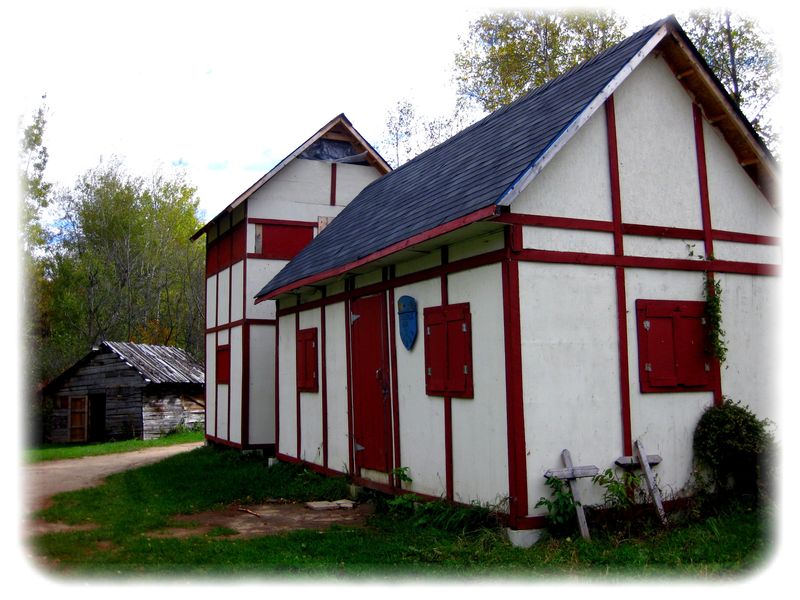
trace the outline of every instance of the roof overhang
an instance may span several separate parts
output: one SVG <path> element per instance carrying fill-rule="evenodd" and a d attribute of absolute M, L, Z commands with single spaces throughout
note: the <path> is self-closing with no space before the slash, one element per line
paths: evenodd
<path fill-rule="evenodd" d="M 734 152 L 741 166 L 772 205 L 777 207 L 778 189 L 778 177 L 777 164 L 747 119 L 731 99 L 724 87 L 690 41 L 674 17 L 669 17 L 648 41 L 612 79 L 604 88 L 501 197 L 497 204 L 509 206 L 521 192 L 544 168 L 558 152 L 608 99 L 642 61 L 653 52 L 659 53 L 676 77 L 700 108 L 708 122 L 719 130 Z"/>

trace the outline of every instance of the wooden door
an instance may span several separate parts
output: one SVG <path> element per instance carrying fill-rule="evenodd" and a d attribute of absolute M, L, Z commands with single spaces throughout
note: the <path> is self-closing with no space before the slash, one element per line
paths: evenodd
<path fill-rule="evenodd" d="M 69 418 L 69 438 L 70 442 L 85 442 L 87 437 L 87 399 L 84 395 L 83 397 L 74 397 L 70 398 Z"/>
<path fill-rule="evenodd" d="M 89 394 L 89 410 L 88 441 L 105 441 L 106 400 L 106 393 Z"/>
<path fill-rule="evenodd" d="M 351 338 L 354 435 L 356 466 L 383 472 L 389 472 L 391 429 L 390 377 L 388 365 L 387 320 L 385 299 L 383 294 L 356 299 L 351 304 Z"/>

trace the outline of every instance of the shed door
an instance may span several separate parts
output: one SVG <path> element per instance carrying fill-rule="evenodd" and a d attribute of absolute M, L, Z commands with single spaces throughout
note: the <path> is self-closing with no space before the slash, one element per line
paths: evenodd
<path fill-rule="evenodd" d="M 375 295 L 354 300 L 351 305 L 352 385 L 353 389 L 355 452 L 357 467 L 389 472 L 390 410 L 387 329 L 387 319 L 384 295 Z"/>
<path fill-rule="evenodd" d="M 89 394 L 89 441 L 105 441 L 106 400 L 106 393 Z"/>
<path fill-rule="evenodd" d="M 85 442 L 87 438 L 87 399 L 84 395 L 83 397 L 70 397 L 69 422 L 69 436 L 70 442 Z"/>

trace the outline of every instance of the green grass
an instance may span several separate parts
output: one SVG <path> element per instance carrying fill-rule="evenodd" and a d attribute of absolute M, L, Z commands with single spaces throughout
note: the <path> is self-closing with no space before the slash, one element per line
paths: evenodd
<path fill-rule="evenodd" d="M 476 521 L 462 516 L 446 516 L 443 506 L 412 510 L 385 502 L 366 528 L 334 527 L 324 532 L 306 531 L 241 540 L 224 526 L 187 538 L 160 538 L 154 532 L 169 525 L 174 515 L 194 513 L 236 502 L 259 502 L 269 498 L 301 500 L 342 498 L 346 493 L 346 480 L 323 477 L 292 465 L 280 464 L 267 469 L 262 459 L 240 455 L 233 451 L 203 448 L 143 468 L 111 476 L 102 487 L 57 495 L 52 507 L 40 513 L 45 519 L 95 525 L 92 530 L 42 535 L 30 541 L 36 554 L 47 558 L 47 565 L 63 576 L 135 577 L 244 576 L 270 579 L 301 578 L 367 579 L 384 578 L 460 578 L 537 580 L 581 577 L 598 580 L 672 578 L 711 580 L 742 577 L 758 568 L 769 556 L 771 519 L 768 510 L 730 506 L 703 520 L 677 521 L 667 529 L 648 526 L 633 536 L 598 530 L 592 540 L 546 538 L 528 550 L 512 547 L 498 528 L 476 527 Z"/>
<path fill-rule="evenodd" d="M 81 445 L 71 444 L 47 444 L 37 448 L 28 449 L 24 450 L 24 459 L 27 463 L 76 458 L 126 452 L 147 448 L 194 442 L 204 440 L 204 435 L 202 431 L 184 431 L 166 435 L 158 439 L 146 440 L 135 439 L 85 444 Z"/>

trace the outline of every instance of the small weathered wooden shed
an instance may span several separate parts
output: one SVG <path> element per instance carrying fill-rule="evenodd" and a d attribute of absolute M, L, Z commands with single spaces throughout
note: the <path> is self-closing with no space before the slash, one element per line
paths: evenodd
<path fill-rule="evenodd" d="M 674 19 L 668 17 L 494 113 L 368 186 L 303 250 L 257 294 L 258 300 L 277 300 L 276 456 L 328 473 L 349 473 L 356 482 L 391 492 L 501 505 L 513 530 L 537 529 L 545 524 L 537 500 L 549 494 L 543 473 L 562 466 L 562 449 L 569 449 L 575 464 L 612 468 L 639 443 L 664 460 L 654 468 L 664 494 L 678 497 L 691 489 L 693 431 L 703 410 L 727 396 L 746 404 L 763 417 L 772 417 L 776 373 L 773 335 L 780 259 L 780 223 L 775 194 L 777 175 L 775 161 Z M 705 294 L 721 297 L 721 316 L 728 350 L 723 369 L 709 345 L 711 315 Z M 584 479 L 581 494 L 587 504 L 602 501 L 601 491 Z"/>
<path fill-rule="evenodd" d="M 48 384 L 43 390 L 44 400 L 52 405 L 49 436 L 51 442 L 81 442 L 131 438 L 153 439 L 159 437 L 181 426 L 189 427 L 202 426 L 204 419 L 204 373 L 202 365 L 180 348 L 167 346 L 105 341 Z"/>

